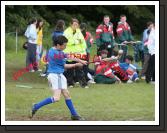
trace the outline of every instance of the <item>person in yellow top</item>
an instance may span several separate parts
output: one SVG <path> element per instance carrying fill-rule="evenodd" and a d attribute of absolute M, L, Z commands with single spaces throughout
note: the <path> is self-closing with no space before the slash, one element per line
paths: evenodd
<path fill-rule="evenodd" d="M 65 53 L 69 54 L 73 53 L 71 54 L 79 54 L 83 55 L 86 54 L 86 47 L 87 49 L 86 43 L 84 37 L 81 32 L 80 28 L 79 27 L 79 21 L 76 19 L 72 19 L 70 27 L 69 27 L 64 31 L 64 35 L 67 39 L 68 37 L 68 41 L 66 49 L 64 51 Z M 82 56 L 81 57 L 82 59 Z"/>
<path fill-rule="evenodd" d="M 42 56 L 42 48 L 43 34 L 43 21 L 40 19 L 38 19 L 36 27 L 37 33 L 37 43 L 36 56 L 36 60 L 38 64 L 39 67 L 40 60 Z M 38 71 L 41 71 L 39 68 Z"/>
<path fill-rule="evenodd" d="M 63 52 L 69 55 L 69 56 L 78 58 L 82 59 L 86 59 L 86 47 L 87 49 L 86 43 L 84 37 L 81 32 L 80 28 L 79 27 L 79 21 L 77 19 L 73 18 L 72 19 L 70 25 L 64 32 L 64 35 L 68 40 L 66 48 Z M 87 83 L 87 82 L 84 75 L 83 68 L 76 68 L 72 69 L 69 69 L 64 72 L 65 77 L 66 76 L 68 84 L 68 86 L 73 87 L 76 81 L 75 78 L 79 82 L 81 87 L 86 88 L 88 88 Z M 69 64 L 73 64 L 76 62 L 68 60 L 66 63 Z"/>

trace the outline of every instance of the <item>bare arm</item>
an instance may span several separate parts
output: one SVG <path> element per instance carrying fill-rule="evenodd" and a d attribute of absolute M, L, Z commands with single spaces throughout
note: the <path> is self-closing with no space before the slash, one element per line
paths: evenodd
<path fill-rule="evenodd" d="M 81 63 L 85 65 L 87 65 L 87 61 L 82 60 L 77 58 L 67 57 L 67 59 Z"/>
<path fill-rule="evenodd" d="M 110 58 L 105 58 L 101 60 L 108 62 L 109 61 L 116 61 L 117 59 L 117 57 L 112 57 Z"/>
<path fill-rule="evenodd" d="M 64 67 L 66 69 L 75 68 L 76 65 L 74 64 L 65 64 Z"/>
<path fill-rule="evenodd" d="M 79 63 L 74 63 L 76 64 L 65 64 L 64 67 L 65 69 L 69 69 L 79 67 L 83 67 L 83 64 Z"/>

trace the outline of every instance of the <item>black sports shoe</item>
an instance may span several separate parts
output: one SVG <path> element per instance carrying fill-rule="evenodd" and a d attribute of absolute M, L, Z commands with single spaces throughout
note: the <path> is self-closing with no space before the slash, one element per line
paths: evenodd
<path fill-rule="evenodd" d="M 34 107 L 34 105 L 33 105 L 31 113 L 31 118 L 33 118 L 33 117 L 37 111 Z"/>
<path fill-rule="evenodd" d="M 85 119 L 78 115 L 74 116 L 71 116 L 72 121 L 73 120 L 77 120 L 81 121 L 85 120 Z"/>

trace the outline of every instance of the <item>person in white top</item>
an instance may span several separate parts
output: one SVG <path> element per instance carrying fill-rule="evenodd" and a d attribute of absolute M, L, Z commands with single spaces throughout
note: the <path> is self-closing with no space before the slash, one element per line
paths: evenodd
<path fill-rule="evenodd" d="M 28 47 L 27 50 L 26 62 L 26 66 L 27 66 L 30 72 L 33 72 L 39 69 L 38 68 L 36 61 L 36 56 L 37 40 L 37 32 L 36 28 L 37 20 L 36 18 L 33 18 L 29 24 L 24 35 L 26 36 L 28 44 L 27 47 Z M 29 66 L 31 67 L 28 67 Z"/>
<path fill-rule="evenodd" d="M 149 35 L 148 40 L 145 44 L 146 46 L 147 44 L 149 55 L 150 53 L 150 57 L 148 67 L 146 73 L 146 81 L 148 84 L 151 80 L 152 82 L 150 83 L 154 83 L 155 81 L 155 26 L 153 26 L 151 30 Z"/>

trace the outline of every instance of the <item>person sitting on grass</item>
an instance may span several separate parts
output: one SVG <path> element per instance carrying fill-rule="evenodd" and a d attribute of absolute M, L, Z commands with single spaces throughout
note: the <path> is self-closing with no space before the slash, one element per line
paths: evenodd
<path fill-rule="evenodd" d="M 120 79 L 116 76 L 113 73 L 110 66 L 110 62 L 109 62 L 106 60 L 108 52 L 107 50 L 102 50 L 101 52 L 101 56 L 98 56 L 96 60 L 95 61 L 96 74 L 94 79 L 96 83 L 112 84 L 116 82 L 117 81 L 119 83 L 121 83 Z"/>
<path fill-rule="evenodd" d="M 49 74 L 47 78 L 50 86 L 53 93 L 53 96 L 45 99 L 40 102 L 33 105 L 32 110 L 32 114 L 31 119 L 39 109 L 44 106 L 49 104 L 57 102 L 60 100 L 61 94 L 64 96 L 66 104 L 71 113 L 71 119 L 74 120 L 84 120 L 79 115 L 75 109 L 72 102 L 71 97 L 68 90 L 67 89 L 67 80 L 63 74 L 64 73 L 64 69 L 67 69 L 79 67 L 83 67 L 83 65 L 87 65 L 87 61 L 85 61 L 75 58 L 69 58 L 63 51 L 66 47 L 66 45 L 68 41 L 66 37 L 61 35 L 62 36 L 58 36 L 54 41 L 54 46 L 51 48 L 50 49 L 48 53 L 48 60 L 49 62 L 48 67 L 48 71 L 47 71 Z M 73 60 L 80 63 L 70 64 L 66 64 L 66 60 L 68 59 Z"/>
<path fill-rule="evenodd" d="M 125 83 L 128 82 L 129 84 L 129 78 L 127 73 L 122 69 L 121 68 L 119 64 L 119 59 L 121 58 L 122 54 L 122 50 L 118 50 L 120 51 L 114 51 L 113 55 L 114 54 L 112 57 L 103 59 L 104 60 L 107 62 L 109 62 L 109 66 L 107 67 L 110 67 L 114 75 L 123 82 Z"/>
<path fill-rule="evenodd" d="M 120 67 L 125 71 L 127 72 L 125 73 L 127 73 L 129 78 L 130 78 L 131 81 L 133 81 L 137 82 L 139 79 L 136 66 L 135 67 L 132 63 L 133 61 L 133 57 L 131 55 L 127 55 L 125 58 L 125 63 L 120 63 Z"/>

